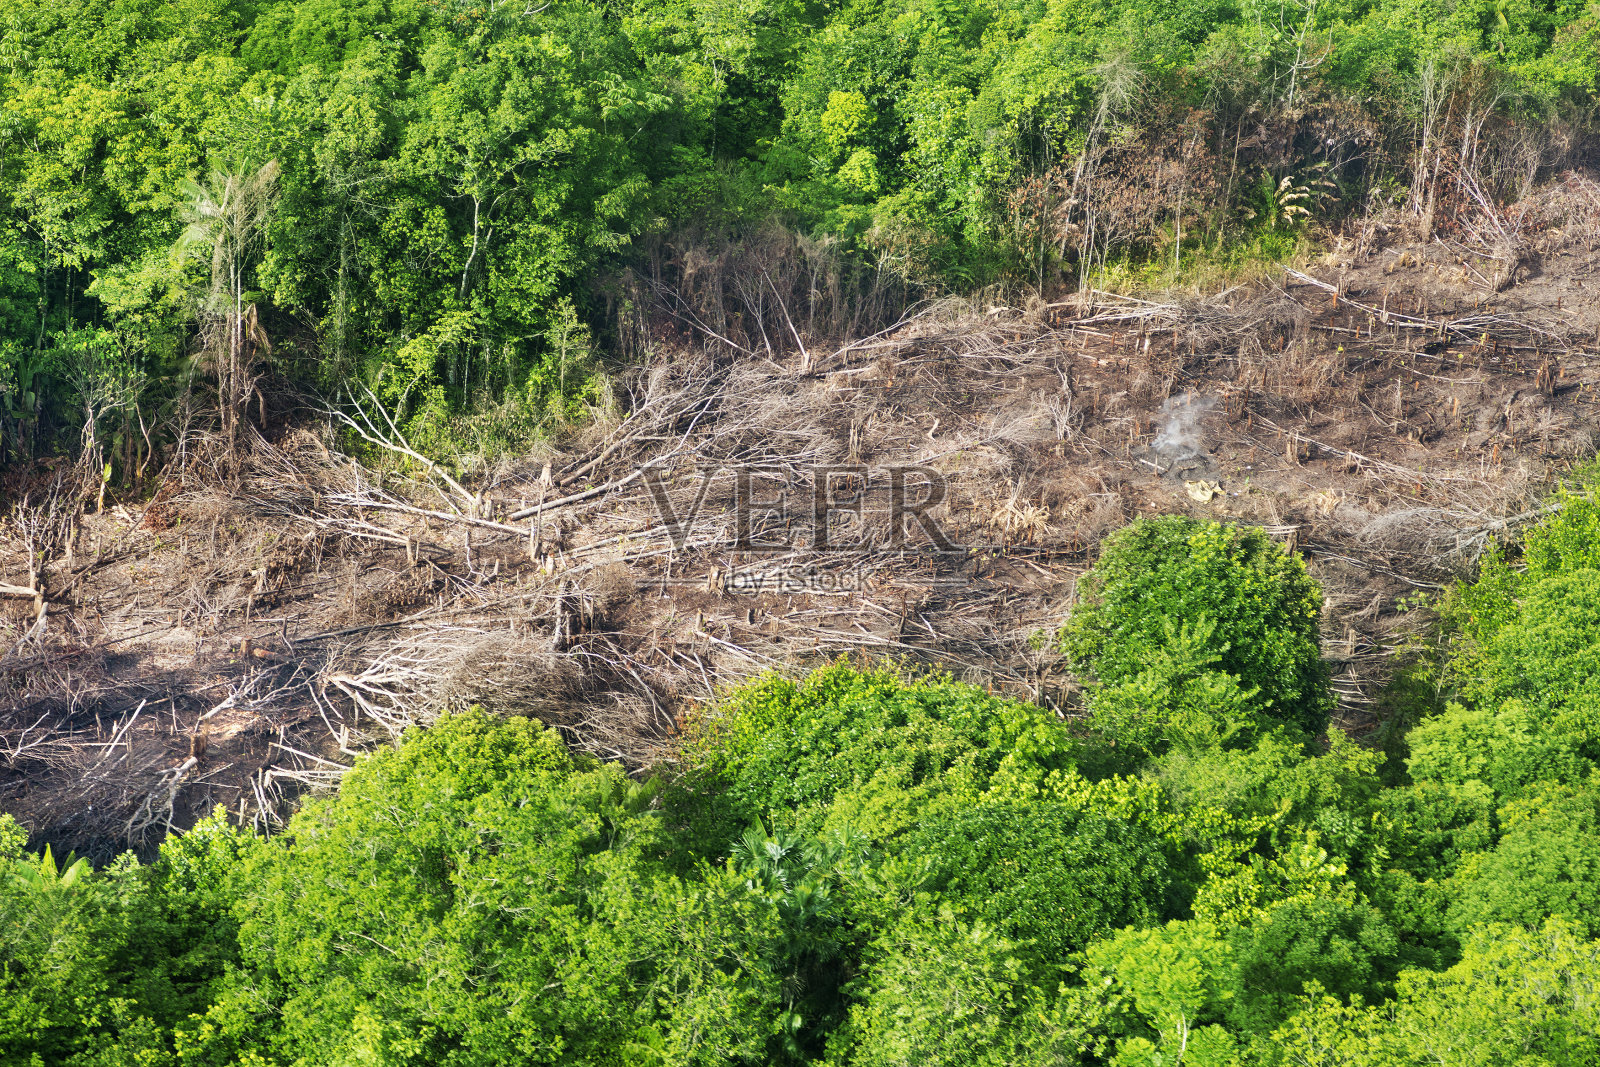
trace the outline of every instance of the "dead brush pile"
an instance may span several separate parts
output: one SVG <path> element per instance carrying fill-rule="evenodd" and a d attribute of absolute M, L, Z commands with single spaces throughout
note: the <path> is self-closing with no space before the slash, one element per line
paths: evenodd
<path fill-rule="evenodd" d="M 842 655 L 886 656 L 933 667 L 1074 713 L 1076 698 L 1049 641 L 1100 538 L 1140 514 L 1178 512 L 1262 525 L 1304 555 L 1326 591 L 1324 625 L 1346 729 L 1370 730 L 1389 655 L 1410 626 L 1396 600 L 1462 574 L 1492 540 L 1534 517 L 1553 472 L 1596 449 L 1600 315 L 1593 180 L 1570 174 L 1523 213 L 1530 251 L 1516 282 L 1500 290 L 1479 263 L 1441 242 L 1333 257 L 1325 268 L 1205 299 L 1144 300 L 1099 293 L 1026 310 L 946 301 L 843 344 L 809 338 L 774 285 L 763 315 L 793 331 L 717 331 L 689 301 L 660 291 L 638 359 L 614 375 L 620 413 L 553 442 L 548 455 L 466 485 L 419 458 L 375 407 L 262 436 L 246 422 L 237 470 L 208 462 L 215 445 L 196 437 L 149 507 L 90 513 L 93 500 L 71 486 L 10 505 L 0 546 L 0 801 L 57 842 L 97 854 L 148 844 L 220 803 L 242 821 L 276 826 L 296 792 L 335 783 L 358 753 L 469 702 L 546 720 L 582 749 L 641 768 L 669 758 L 682 713 L 729 683 Z M 414 478 L 363 468 L 332 447 L 341 429 L 407 460 Z"/>

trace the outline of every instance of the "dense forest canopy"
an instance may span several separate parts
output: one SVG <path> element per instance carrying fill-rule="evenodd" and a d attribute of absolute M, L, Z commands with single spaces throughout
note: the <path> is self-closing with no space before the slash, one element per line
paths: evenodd
<path fill-rule="evenodd" d="M 307 800 L 282 835 L 260 839 L 220 811 L 141 864 L 130 855 L 104 868 L 24 849 L 24 835 L 0 815 L 0 1064 L 952 1064 L 1276 1065 L 1591 1064 L 1600 1054 L 1600 795 L 1595 786 L 1600 494 L 1578 488 L 1510 559 L 1501 554 L 1442 598 L 1438 650 L 1416 660 L 1390 755 L 1321 729 L 1316 643 L 1235 645 L 1259 621 L 1239 609 L 1245 600 L 1316 623 L 1318 591 L 1298 560 L 1253 531 L 1181 518 L 1142 520 L 1108 541 L 1084 602 L 1062 633 L 1092 684 L 1088 717 L 1071 720 L 946 678 L 840 661 L 799 677 L 767 675 L 704 707 L 687 726 L 680 762 L 647 781 L 579 755 L 536 721 L 465 711 L 359 762 L 336 794 Z M 1174 600 L 1185 603 L 1185 626 L 1151 625 Z M 1145 665 L 1130 676 L 1117 646 Z"/>
<path fill-rule="evenodd" d="M 117 487 L 142 480 L 169 443 L 195 383 L 216 388 L 226 432 L 272 375 L 382 402 L 426 453 L 492 454 L 601 399 L 593 358 L 650 344 L 642 277 L 685 282 L 726 248 L 758 246 L 808 332 L 861 320 L 817 303 L 847 305 L 891 275 L 914 292 L 1002 283 L 1046 290 L 1099 271 L 1287 251 L 1307 225 L 1386 203 L 1403 203 L 1429 225 L 1451 174 L 1464 168 L 1504 198 L 1565 159 L 1593 132 L 1600 13 L 1578 0 L 1178 2 L 1048 0 L 833 2 L 391 0 L 16 0 L 0 25 L 0 461 L 82 450 Z M 763 304 L 767 288 L 747 279 L 743 294 L 717 293 L 715 303 Z"/>

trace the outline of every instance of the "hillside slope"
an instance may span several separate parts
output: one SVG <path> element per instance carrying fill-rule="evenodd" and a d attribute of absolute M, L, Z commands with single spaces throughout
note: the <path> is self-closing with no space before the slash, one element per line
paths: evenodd
<path fill-rule="evenodd" d="M 896 328 L 824 354 L 794 337 L 758 345 L 710 329 L 664 300 L 654 314 L 675 342 L 612 375 L 617 414 L 551 442 L 546 452 L 471 486 L 420 482 L 345 459 L 325 418 L 257 428 L 240 473 L 222 476 L 197 437 L 146 508 L 106 508 L 37 472 L 0 539 L 0 801 L 35 833 L 96 856 L 146 846 L 221 803 L 244 822 L 279 823 L 297 791 L 335 782 L 352 755 L 468 701 L 543 718 L 580 746 L 638 767 L 668 757 L 683 711 L 729 681 L 846 654 L 907 657 L 1074 714 L 1074 688 L 1048 643 L 1100 538 L 1139 514 L 1177 512 L 1262 525 L 1303 554 L 1325 590 L 1324 645 L 1342 701 L 1335 722 L 1358 735 L 1374 728 L 1393 650 L 1418 623 L 1399 601 L 1469 570 L 1487 543 L 1534 515 L 1553 471 L 1594 454 L 1600 427 L 1600 185 L 1571 172 L 1514 212 L 1519 243 L 1505 256 L 1463 234 L 1418 245 L 1376 231 L 1339 245 L 1320 265 L 1204 298 L 1142 299 L 1100 293 L 1025 309 L 947 302 L 918 310 Z M 916 467 L 947 488 L 926 517 L 959 551 L 935 552 L 920 528 L 898 547 L 889 529 L 895 467 Z M 812 472 L 835 467 L 833 502 L 859 492 L 860 522 L 830 528 L 828 549 L 816 547 Z M 759 500 L 788 484 L 792 510 L 739 528 L 740 469 Z M 792 544 L 784 551 L 739 551 L 743 534 Z M 375 413 L 367 435 L 404 446 Z M 674 539 L 661 513 L 686 519 Z"/>

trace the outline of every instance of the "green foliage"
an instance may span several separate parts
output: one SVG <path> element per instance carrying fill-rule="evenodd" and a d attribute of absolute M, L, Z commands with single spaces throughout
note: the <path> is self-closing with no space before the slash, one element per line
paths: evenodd
<path fill-rule="evenodd" d="M 1481 707 L 1518 702 L 1540 733 L 1555 733 L 1582 747 L 1591 746 L 1600 735 L 1596 733 L 1600 700 L 1595 684 L 1600 678 L 1600 568 L 1583 567 L 1547 576 L 1528 575 L 1519 585 L 1515 603 L 1502 624 L 1470 635 L 1476 646 L 1459 660 L 1463 698 Z"/>
<path fill-rule="evenodd" d="M 1526 798 L 1508 803 L 1499 811 L 1500 836 L 1493 848 L 1466 856 L 1452 875 L 1450 921 L 1460 930 L 1496 921 L 1535 925 L 1546 917 L 1562 917 L 1586 937 L 1600 935 L 1600 786 L 1590 784 L 1581 789 L 1565 788 L 1551 781 Z"/>
<path fill-rule="evenodd" d="M 1205 753 L 1250 739 L 1261 724 L 1260 689 L 1242 686 L 1238 677 L 1218 669 L 1224 654 L 1215 642 L 1218 623 L 1203 615 L 1198 620 L 1166 625 L 1163 639 L 1148 650 L 1147 666 L 1125 681 L 1108 684 L 1093 693 L 1090 709 L 1095 727 L 1137 758 L 1172 750 L 1182 753 Z"/>
<path fill-rule="evenodd" d="M 89 867 L 88 860 L 68 855 L 59 868 L 51 852 L 51 846 L 47 845 L 35 863 L 25 860 L 18 860 L 12 875 L 27 892 L 36 893 L 52 892 L 71 889 Z"/>
<path fill-rule="evenodd" d="M 7 460 L 78 442 L 83 426 L 63 379 L 45 369 L 52 336 L 81 328 L 109 331 L 152 388 L 140 412 L 152 418 L 193 384 L 188 357 L 238 329 L 246 305 L 272 346 L 251 348 L 270 373 L 294 373 L 335 394 L 356 380 L 376 390 L 406 431 L 441 456 L 491 457 L 570 417 L 593 384 L 562 341 L 574 308 L 603 344 L 621 316 L 592 276 L 643 263 L 639 239 L 713 224 L 735 237 L 778 223 L 838 248 L 855 270 L 895 272 L 947 289 L 1001 282 L 1052 288 L 1091 268 L 1126 281 L 1292 254 L 1310 218 L 1335 216 L 1408 179 L 1423 81 L 1443 96 L 1450 141 L 1488 112 L 1533 128 L 1555 115 L 1589 131 L 1600 63 L 1600 16 L 1574 0 L 1282 5 L 1134 0 L 894 0 L 874 5 L 762 0 L 638 0 L 616 4 L 433 0 L 15 0 L 0 30 L 0 424 Z M 195 206 L 225 202 L 213 175 L 247 178 L 269 159 L 280 165 L 270 217 L 225 287 L 204 263 L 180 263 L 171 252 Z M 234 347 L 204 365 L 227 400 L 249 384 Z"/>
<path fill-rule="evenodd" d="M 1234 1040 L 1220 1024 L 1237 982 L 1232 952 L 1217 928 L 1207 922 L 1171 922 L 1164 927 L 1125 929 L 1112 938 L 1092 947 L 1086 954 L 1089 984 L 1101 983 L 1111 991 L 1128 1035 L 1118 1040 L 1112 1063 L 1117 1067 L 1187 1063 L 1208 1067 L 1219 1067 L 1232 1061 Z"/>
<path fill-rule="evenodd" d="M 1495 794 L 1514 795 L 1525 787 L 1543 781 L 1571 781 L 1583 775 L 1586 762 L 1579 754 L 1575 738 L 1540 728 L 1540 718 L 1521 701 L 1512 700 L 1499 707 L 1469 708 L 1452 702 L 1441 715 L 1420 724 L 1409 734 L 1411 757 L 1408 764 L 1413 779 L 1460 786 L 1470 782 L 1484 782 Z"/>
<path fill-rule="evenodd" d="M 1501 552 L 1491 552 L 1484 561 L 1478 581 L 1456 586 L 1440 607 L 1448 623 L 1460 631 L 1461 646 L 1452 673 L 1467 700 L 1487 704 L 1513 697 L 1524 699 L 1533 710 L 1560 715 L 1568 703 L 1578 701 L 1568 719 L 1584 719 L 1582 699 L 1594 666 L 1589 659 L 1596 622 L 1596 574 L 1600 572 L 1600 492 L 1588 471 L 1575 472 L 1573 487 L 1560 490 L 1549 506 L 1550 515 L 1527 531 L 1522 549 L 1525 568 L 1513 568 Z"/>
<path fill-rule="evenodd" d="M 1418 725 L 1409 735 L 1411 778 L 1460 786 L 1481 781 L 1497 797 L 1511 799 L 1542 783 L 1582 781 L 1600 756 L 1600 690 L 1600 558 L 1594 550 L 1600 523 L 1600 492 L 1587 482 L 1591 475 L 1578 471 L 1573 486 L 1558 493 L 1545 520 L 1528 531 L 1523 548 L 1525 568 L 1515 569 L 1499 551 L 1484 560 L 1478 581 L 1453 588 L 1441 605 L 1441 614 L 1456 634 L 1454 654 L 1443 673 L 1459 695 L 1441 714 Z"/>
<path fill-rule="evenodd" d="M 963 919 L 1000 934 L 1047 972 L 1092 941 L 1126 925 L 1144 926 L 1163 914 L 1170 874 L 1161 841 L 1149 828 L 1088 805 L 1036 801 L 1028 804 L 985 802 L 924 823 L 906 842 L 905 852 L 927 863 L 921 887 Z"/>
<path fill-rule="evenodd" d="M 830 807 L 855 810 L 855 824 L 873 841 L 887 841 L 922 819 L 929 807 L 969 802 L 998 782 L 1014 789 L 1041 782 L 1070 768 L 1075 747 L 1060 721 L 1031 705 L 999 699 L 979 688 L 935 676 L 907 680 L 889 666 L 876 666 L 858 671 L 841 661 L 814 671 L 799 680 L 769 674 L 704 710 L 691 726 L 688 750 L 695 767 L 691 782 L 716 798 L 713 810 L 736 827 L 760 818 L 779 818 L 814 831 L 827 819 Z M 836 805 L 837 797 L 849 793 L 849 805 Z"/>
<path fill-rule="evenodd" d="M 1246 708 L 1314 733 L 1322 729 L 1332 702 L 1327 672 L 1317 649 L 1321 591 L 1300 562 L 1259 531 L 1171 516 L 1139 520 L 1106 540 L 1099 560 L 1080 585 L 1080 601 L 1061 637 L 1075 668 L 1093 674 L 1102 687 L 1091 700 L 1108 726 L 1118 728 L 1135 719 L 1134 741 L 1148 740 L 1150 730 L 1172 722 L 1179 736 L 1197 731 L 1196 710 L 1214 706 L 1217 722 L 1208 732 L 1221 741 L 1239 731 Z M 1142 700 L 1166 700 L 1143 705 L 1143 723 L 1136 723 Z"/>
<path fill-rule="evenodd" d="M 850 1015 L 830 1041 L 826 1063 L 868 1067 L 908 1067 L 912 1064 L 999 1067 L 1014 1063 L 1076 1064 L 1106 1012 L 1097 1001 L 1029 982 L 1013 945 L 985 925 L 961 923 L 947 910 L 932 916 L 907 915 L 872 945 L 865 979 L 857 983 Z"/>
<path fill-rule="evenodd" d="M 1523 541 L 1522 552 L 1528 579 L 1537 580 L 1569 572 L 1587 569 L 1600 569 L 1600 497 L 1597 492 L 1595 463 L 1588 469 L 1580 469 L 1572 475 L 1574 486 L 1559 490 L 1550 506 L 1556 510 L 1551 516 L 1527 531 Z"/>
<path fill-rule="evenodd" d="M 1216 808 L 1238 816 L 1267 816 L 1284 809 L 1299 819 L 1311 821 L 1328 811 L 1340 811 L 1358 819 L 1368 812 L 1380 786 L 1376 773 L 1383 756 L 1353 741 L 1341 730 L 1329 730 L 1326 752 L 1310 752 L 1302 737 L 1286 730 L 1264 734 L 1252 748 L 1171 753 L 1150 765 L 1147 774 L 1162 784 L 1180 808 Z M 1329 830 L 1333 821 L 1323 818 Z"/>
<path fill-rule="evenodd" d="M 1600 977 L 1600 942 L 1584 940 L 1570 925 L 1552 919 L 1533 929 L 1493 925 L 1474 933 L 1459 964 L 1443 972 L 1408 971 L 1400 976 L 1396 1001 L 1383 1009 L 1344 1004 L 1332 997 L 1317 997 L 1260 1046 L 1263 1060 L 1302 1067 L 1416 1067 L 1443 1062 L 1479 1067 L 1533 1063 L 1572 1067 L 1592 1062 L 1600 1052 L 1600 1019 L 1594 996 Z"/>
<path fill-rule="evenodd" d="M 315 1064 L 823 1064 L 832 1067 L 1035 1064 L 1172 1067 L 1590 1064 L 1600 1057 L 1600 791 L 1591 756 L 1592 497 L 1581 487 L 1530 537 L 1525 570 L 1494 557 L 1443 605 L 1450 643 L 1441 672 L 1454 699 L 1410 731 L 1409 782 L 1382 774 L 1383 754 L 1331 729 L 1323 743 L 1287 714 L 1314 654 L 1315 588 L 1300 566 L 1256 533 L 1168 519 L 1139 525 L 1110 543 L 1064 640 L 1102 679 L 1091 714 L 1073 721 L 944 677 L 836 661 L 795 679 L 771 673 L 725 693 L 691 720 L 672 780 L 641 780 L 568 750 L 558 735 L 529 720 L 455 714 L 357 763 L 335 794 L 307 799 L 281 835 L 263 840 L 231 827 L 222 812 L 166 842 L 149 865 L 125 856 L 99 869 L 29 844 L 14 820 L 0 815 L 0 1066 L 264 1067 Z M 1139 776 L 1100 774 L 1118 747 Z M 845 100 L 833 128 L 864 138 Z"/>
<path fill-rule="evenodd" d="M 1195 846 L 1206 849 L 1198 859 L 1207 875 L 1196 891 L 1195 910 L 1221 920 L 1263 920 L 1280 902 L 1297 901 L 1308 906 L 1323 893 L 1353 901 L 1354 895 L 1387 893 L 1387 868 L 1395 844 L 1381 810 L 1378 768 L 1382 755 L 1330 730 L 1327 751 L 1311 755 L 1298 737 L 1284 732 L 1267 733 L 1252 749 L 1222 749 L 1194 754 L 1175 752 L 1151 763 L 1144 773 L 1162 786 L 1178 811 L 1177 823 Z"/>
<path fill-rule="evenodd" d="M 128 855 L 95 872 L 84 859 L 57 864 L 48 847 L 37 857 L 22 855 L 22 837 L 8 816 L 0 816 L 0 865 L 10 869 L 0 883 L 0 1063 L 85 1065 L 172 1062 L 174 1027 L 210 1003 L 227 965 L 237 958 L 229 878 L 249 840 L 217 818 L 165 843 L 155 863 L 143 867 Z"/>
<path fill-rule="evenodd" d="M 1353 997 L 1372 1002 L 1390 995 L 1402 955 L 1398 932 L 1385 915 L 1372 905 L 1331 897 L 1313 897 L 1286 901 L 1271 908 L 1260 922 L 1228 932 L 1238 976 L 1238 986 L 1228 1014 L 1235 1029 L 1248 1033 L 1269 1033 L 1300 1005 L 1302 996 L 1320 988 L 1348 1002 Z"/>
<path fill-rule="evenodd" d="M 1400 977 L 1398 999 L 1401 1006 L 1395 1030 L 1410 1049 L 1430 1048 L 1462 1064 L 1528 1061 L 1537 1056 L 1554 1065 L 1591 1063 L 1600 1052 L 1600 1019 L 1594 995 L 1600 976 L 1600 944 L 1586 940 L 1572 927 L 1553 918 L 1531 929 L 1493 925 L 1477 932 L 1468 942 L 1461 962 L 1443 973 L 1410 970 Z M 1485 1034 L 1494 1034 L 1493 1043 L 1484 1042 Z"/>
<path fill-rule="evenodd" d="M 248 892 L 239 900 L 241 952 L 261 985 L 233 991 L 234 998 L 264 998 L 279 1026 L 269 1043 L 290 1061 L 457 1064 L 591 1062 L 624 1050 L 631 1059 L 655 1054 L 672 1063 L 722 1063 L 759 1059 L 779 1015 L 779 982 L 769 966 L 778 919 L 775 905 L 733 872 L 704 868 L 685 881 L 651 858 L 661 836 L 649 800 L 617 767 L 588 766 L 568 756 L 556 735 L 526 720 L 496 721 L 475 713 L 447 719 L 397 749 L 361 761 L 333 800 L 313 802 L 297 814 L 286 834 L 253 857 Z"/>

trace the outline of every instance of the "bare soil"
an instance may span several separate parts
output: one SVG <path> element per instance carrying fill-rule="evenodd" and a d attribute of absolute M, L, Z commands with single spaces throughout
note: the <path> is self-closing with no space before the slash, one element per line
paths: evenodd
<path fill-rule="evenodd" d="M 1498 260 L 1446 237 L 1419 244 L 1370 226 L 1315 267 L 1205 298 L 1137 299 L 1101 294 L 1024 308 L 938 304 L 889 331 L 827 352 L 746 347 L 676 321 L 679 343 L 616 373 L 617 413 L 553 441 L 547 453 L 462 487 L 360 466 L 333 447 L 334 427 L 303 423 L 256 436 L 237 469 L 206 462 L 198 447 L 149 502 L 95 509 L 92 496 L 33 488 L 0 536 L 0 804 L 39 836 L 96 856 L 152 845 L 217 806 L 267 829 L 281 822 L 299 792 L 332 785 L 357 754 L 466 702 L 544 719 L 580 747 L 639 769 L 670 759 L 683 715 L 729 682 L 843 655 L 902 657 L 1075 715 L 1075 685 L 1044 638 L 1062 622 L 1101 537 L 1141 514 L 1178 513 L 1262 525 L 1302 555 L 1325 589 L 1324 644 L 1341 698 L 1336 724 L 1360 737 L 1373 731 L 1393 656 L 1420 624 L 1399 602 L 1468 573 L 1487 544 L 1537 517 L 1550 482 L 1571 462 L 1595 456 L 1600 421 L 1600 197 L 1591 178 L 1569 174 L 1522 208 L 1518 250 Z M 891 527 L 894 467 L 909 467 L 913 504 L 940 479 L 946 494 L 925 516 L 959 551 L 941 552 L 916 522 L 902 543 Z M 835 514 L 822 548 L 811 504 L 815 470 L 832 466 L 831 497 L 858 517 Z M 740 470 L 754 469 L 747 495 L 772 500 L 787 485 L 789 513 L 764 512 L 740 530 Z M 741 551 L 741 536 L 788 544 L 784 550 Z M 663 500 L 682 522 L 676 539 L 660 514 Z"/>

